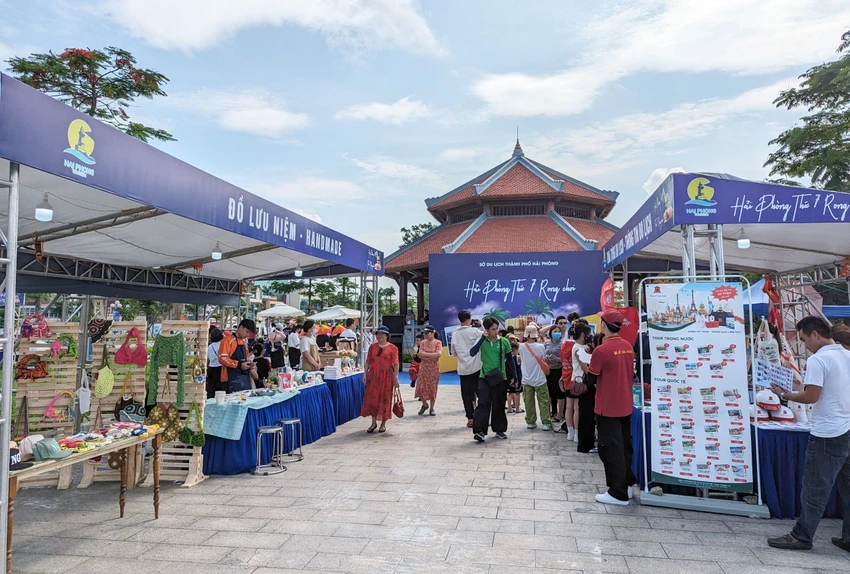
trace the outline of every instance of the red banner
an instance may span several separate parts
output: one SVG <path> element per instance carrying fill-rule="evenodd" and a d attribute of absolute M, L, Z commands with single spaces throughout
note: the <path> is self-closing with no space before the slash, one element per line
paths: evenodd
<path fill-rule="evenodd" d="M 619 335 L 633 346 L 637 339 L 640 325 L 639 316 L 637 309 L 633 307 L 617 308 L 617 310 L 624 316 L 624 322 Z"/>
<path fill-rule="evenodd" d="M 600 296 L 600 307 L 601 311 L 615 309 L 614 296 L 614 284 L 610 276 L 602 285 Z"/>

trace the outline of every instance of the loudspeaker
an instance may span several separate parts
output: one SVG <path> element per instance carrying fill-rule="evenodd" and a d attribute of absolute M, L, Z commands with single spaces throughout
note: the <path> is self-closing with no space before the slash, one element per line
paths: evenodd
<path fill-rule="evenodd" d="M 404 331 L 405 319 L 403 315 L 384 315 L 382 318 L 382 325 L 387 327 L 391 333 L 403 334 Z"/>
<path fill-rule="evenodd" d="M 392 333 L 389 338 L 389 342 L 397 347 L 398 351 L 398 355 L 401 360 L 403 353 L 403 341 L 404 335 L 400 334 Z"/>

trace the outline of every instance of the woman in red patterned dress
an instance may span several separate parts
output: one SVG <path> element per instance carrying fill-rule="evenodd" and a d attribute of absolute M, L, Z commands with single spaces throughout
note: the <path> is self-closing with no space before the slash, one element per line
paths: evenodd
<path fill-rule="evenodd" d="M 430 416 L 436 416 L 434 409 L 440 374 L 439 360 L 442 354 L 442 344 L 436 337 L 435 329 L 430 325 L 424 328 L 425 340 L 419 345 L 419 356 L 422 360 L 420 364 L 416 385 L 415 397 L 423 402 L 418 414 L 423 415 L 430 406 Z"/>
<path fill-rule="evenodd" d="M 394 390 L 399 387 L 398 377 L 399 369 L 398 347 L 389 343 L 389 331 L 387 327 L 381 326 L 376 331 L 377 342 L 370 346 L 365 366 L 363 381 L 366 386 L 364 399 L 361 411 L 361 417 L 371 416 L 373 422 L 366 432 L 373 433 L 377 426 L 377 421 L 382 421 L 378 433 L 386 432 L 386 421 L 392 417 L 392 411 Z"/>

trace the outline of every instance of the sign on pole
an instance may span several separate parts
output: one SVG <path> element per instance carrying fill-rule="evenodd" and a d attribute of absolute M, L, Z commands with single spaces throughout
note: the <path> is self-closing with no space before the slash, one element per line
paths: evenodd
<path fill-rule="evenodd" d="M 651 426 L 652 480 L 661 483 L 739 492 L 752 492 L 754 484 L 753 462 L 754 455 L 750 433 L 743 290 L 742 283 L 701 282 L 697 283 L 651 284 L 646 285 L 646 301 L 652 363 L 652 407 Z"/>

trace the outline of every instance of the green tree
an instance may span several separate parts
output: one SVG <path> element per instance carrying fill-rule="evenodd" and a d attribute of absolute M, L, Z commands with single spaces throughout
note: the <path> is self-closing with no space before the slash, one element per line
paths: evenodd
<path fill-rule="evenodd" d="M 525 309 L 528 314 L 534 316 L 539 321 L 548 316 L 554 316 L 550 302 L 544 299 L 538 298 L 530 300 L 525 304 Z"/>
<path fill-rule="evenodd" d="M 343 277 L 333 280 L 340 291 L 339 296 L 336 300 L 338 304 L 348 307 L 360 307 L 355 296 L 358 290 L 357 287 L 357 283 L 346 277 Z M 349 292 L 353 296 L 349 298 Z"/>
<path fill-rule="evenodd" d="M 287 281 L 272 281 L 263 285 L 264 292 L 271 295 L 279 296 L 302 291 L 307 288 L 307 282 L 300 280 L 291 280 Z"/>
<path fill-rule="evenodd" d="M 144 314 L 148 325 L 161 322 L 163 319 L 173 307 L 173 303 L 168 303 L 152 301 L 147 301 L 125 298 L 120 298 L 121 307 L 119 311 L 122 321 L 133 321 L 139 314 Z"/>
<path fill-rule="evenodd" d="M 101 50 L 94 49 L 70 48 L 57 55 L 51 51 L 45 54 L 33 54 L 28 57 L 14 57 L 8 60 L 11 72 L 19 80 L 85 113 L 145 142 L 154 139 L 164 141 L 175 141 L 174 137 L 167 131 L 150 127 L 131 120 L 127 110 L 138 97 L 151 99 L 155 96 L 167 96 L 163 88 L 169 81 L 167 77 L 157 71 L 136 67 L 136 59 L 128 51 L 110 46 Z"/>
<path fill-rule="evenodd" d="M 379 304 L 379 313 L 381 316 L 388 315 L 397 315 L 399 312 L 399 305 L 396 291 L 394 287 L 388 287 L 384 288 L 379 288 L 378 294 Z"/>
<path fill-rule="evenodd" d="M 800 87 L 783 91 L 774 102 L 776 106 L 791 109 L 803 107 L 811 114 L 802 117 L 799 124 L 783 132 L 769 143 L 779 148 L 770 154 L 765 165 L 771 167 L 770 175 L 778 175 L 783 179 L 809 177 L 813 187 L 837 191 L 850 192 L 850 29 L 843 34 L 838 51 L 840 55 L 838 59 L 811 68 L 800 77 L 803 81 Z"/>
<path fill-rule="evenodd" d="M 325 281 L 318 281 L 313 284 L 313 291 L 318 298 L 322 309 L 329 305 L 329 302 L 336 293 L 336 286 L 334 283 Z"/>
<path fill-rule="evenodd" d="M 409 228 L 405 227 L 401 227 L 402 239 L 402 244 L 400 248 L 406 247 L 433 230 L 437 226 L 433 223 L 427 222 L 413 225 Z"/>

